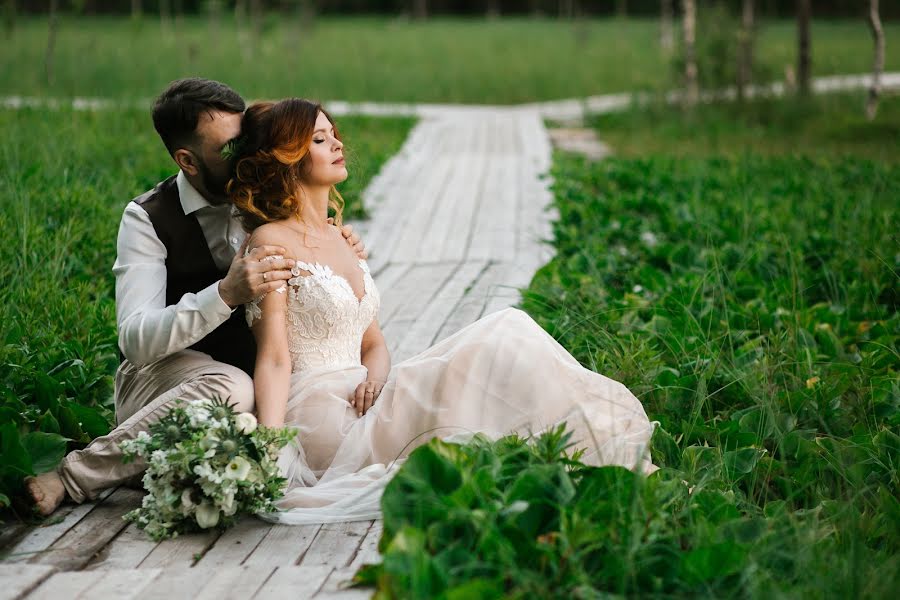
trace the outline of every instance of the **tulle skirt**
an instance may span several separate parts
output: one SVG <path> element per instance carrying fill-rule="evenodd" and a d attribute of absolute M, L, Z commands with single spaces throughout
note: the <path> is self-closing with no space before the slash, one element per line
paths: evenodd
<path fill-rule="evenodd" d="M 639 401 L 624 385 L 583 367 L 558 343 L 523 311 L 512 308 L 490 314 L 419 354 L 394 366 L 375 405 L 361 418 L 347 400 L 368 374 L 364 366 L 352 365 L 306 371 L 292 375 L 286 422 L 299 430 L 295 443 L 284 448 L 278 464 L 288 481 L 287 493 L 277 504 L 279 512 L 260 514 L 263 519 L 288 525 L 379 519 L 382 490 L 412 450 L 435 437 L 462 443 L 478 432 L 494 439 L 509 433 L 537 434 L 565 420 L 577 447 L 586 449 L 582 461 L 595 465 L 618 465 L 648 473 L 654 471 L 648 447 L 653 427 Z"/>

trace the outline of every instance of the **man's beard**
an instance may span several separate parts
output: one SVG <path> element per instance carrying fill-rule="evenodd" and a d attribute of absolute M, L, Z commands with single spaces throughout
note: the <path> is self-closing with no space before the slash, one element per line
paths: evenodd
<path fill-rule="evenodd" d="M 208 200 L 211 204 L 218 205 L 229 203 L 230 199 L 225 190 L 227 184 L 230 178 L 229 176 L 220 176 L 213 173 L 203 161 L 198 163 L 198 169 Z"/>

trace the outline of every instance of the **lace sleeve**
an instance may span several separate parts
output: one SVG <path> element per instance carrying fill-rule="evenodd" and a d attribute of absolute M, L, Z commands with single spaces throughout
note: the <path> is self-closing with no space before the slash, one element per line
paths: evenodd
<path fill-rule="evenodd" d="M 257 320 L 262 318 L 262 311 L 260 307 L 261 300 L 268 294 L 264 294 L 245 304 L 245 316 L 248 327 L 252 327 L 253 323 Z M 284 258 L 283 255 L 271 255 L 263 258 L 260 260 L 274 260 Z M 274 290 L 279 293 L 284 293 L 286 289 L 286 284 Z M 245 254 L 249 254 L 249 247 Z"/>

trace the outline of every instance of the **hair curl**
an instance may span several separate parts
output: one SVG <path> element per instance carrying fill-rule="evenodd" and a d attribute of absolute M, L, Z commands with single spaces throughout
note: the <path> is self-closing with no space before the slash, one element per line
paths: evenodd
<path fill-rule="evenodd" d="M 291 98 L 276 102 L 261 102 L 252 104 L 243 115 L 241 136 L 236 141 L 234 174 L 225 188 L 239 212 L 244 228 L 249 232 L 263 224 L 288 218 L 302 212 L 301 183 L 309 168 L 309 149 L 319 111 L 323 112 L 335 129 L 335 137 L 341 139 L 333 120 L 320 104 L 299 98 Z M 333 185 L 329 191 L 329 208 L 334 214 L 334 222 L 341 226 L 344 201 Z"/>

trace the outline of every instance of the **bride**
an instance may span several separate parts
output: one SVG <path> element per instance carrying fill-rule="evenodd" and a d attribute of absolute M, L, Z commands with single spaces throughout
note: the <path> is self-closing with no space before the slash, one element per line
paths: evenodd
<path fill-rule="evenodd" d="M 348 177 L 341 140 L 333 120 L 320 105 L 298 98 L 253 104 L 246 111 L 235 153 L 235 173 L 227 188 L 251 236 L 247 248 L 267 245 L 282 246 L 295 262 L 287 285 L 248 304 L 246 314 L 258 346 L 254 380 L 258 421 L 267 426 L 291 425 L 297 429 L 296 443 L 284 449 L 278 464 L 289 483 L 278 512 L 260 516 L 277 522 L 299 524 L 378 519 L 381 492 L 406 455 L 432 437 L 462 442 L 478 431 L 493 438 L 509 433 L 536 434 L 565 420 L 588 464 L 615 464 L 649 473 L 657 468 L 650 462 L 648 444 L 653 428 L 638 400 L 622 384 L 584 368 L 524 312 L 509 308 L 483 318 L 423 352 L 393 366 L 377 318 L 380 296 L 365 261 L 357 259 L 328 217 L 331 209 L 339 226 L 343 201 L 333 186 Z"/>

